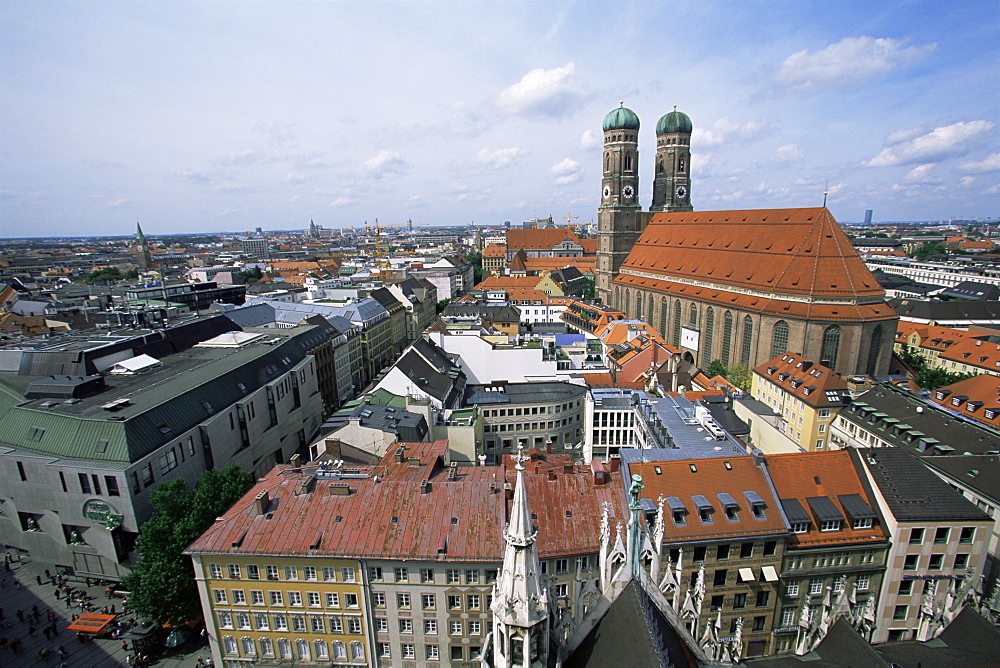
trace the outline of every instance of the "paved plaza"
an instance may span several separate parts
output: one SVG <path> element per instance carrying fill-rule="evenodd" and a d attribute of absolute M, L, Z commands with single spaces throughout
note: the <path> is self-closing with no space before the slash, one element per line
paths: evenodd
<path fill-rule="evenodd" d="M 80 642 L 76 633 L 67 630 L 72 615 L 83 612 L 78 606 L 71 608 L 66 605 L 65 596 L 56 597 L 56 588 L 45 575 L 46 568 L 53 575 L 58 572 L 54 565 L 33 562 L 23 553 L 18 563 L 16 550 L 9 550 L 11 557 L 10 570 L 0 567 L 0 608 L 4 616 L 0 623 L 0 642 L 0 666 L 33 666 L 58 668 L 64 661 L 69 668 L 102 668 L 127 665 L 126 658 L 129 653 L 122 648 L 122 639 L 103 638 Z M 158 657 L 150 655 L 150 665 L 182 668 L 197 667 L 197 657 L 209 658 L 207 647 L 195 639 L 190 643 Z M 95 612 L 101 612 L 105 606 L 114 605 L 118 613 L 122 612 L 122 598 L 107 598 L 106 586 L 92 581 L 90 586 L 75 576 L 68 576 L 67 585 L 86 592 Z M 55 615 L 56 634 L 47 640 L 45 633 L 49 610 Z M 118 614 L 116 621 L 131 622 L 135 620 L 135 614 Z M 19 638 L 22 645 L 16 654 L 11 648 L 11 642 Z M 37 622 L 32 620 L 31 613 L 36 605 L 39 613 Z M 57 651 L 60 646 L 65 650 L 65 659 L 60 659 Z M 48 649 L 47 658 L 42 658 L 42 649 Z M 23 614 L 23 621 L 19 621 L 18 610 Z M 128 641 L 134 636 L 127 634 L 124 638 Z M 0 550 L 1 557 L 8 550 Z"/>

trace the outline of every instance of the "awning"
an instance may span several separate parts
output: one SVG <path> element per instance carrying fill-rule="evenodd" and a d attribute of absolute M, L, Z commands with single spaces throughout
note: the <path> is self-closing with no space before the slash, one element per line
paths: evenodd
<path fill-rule="evenodd" d="M 111 623 L 115 619 L 116 615 L 108 615 L 88 612 L 83 614 L 66 629 L 75 632 L 82 632 L 94 634 L 99 634 L 105 630 Z"/>
<path fill-rule="evenodd" d="M 820 522 L 833 521 L 843 521 L 844 517 L 831 500 L 827 497 L 808 497 L 806 501 Z"/>
<path fill-rule="evenodd" d="M 751 582 L 755 580 L 752 568 L 747 567 L 743 567 L 738 569 L 739 579 L 742 582 Z"/>
<path fill-rule="evenodd" d="M 774 566 L 764 566 L 762 569 L 763 576 L 765 581 L 770 582 L 775 582 L 779 579 Z"/>

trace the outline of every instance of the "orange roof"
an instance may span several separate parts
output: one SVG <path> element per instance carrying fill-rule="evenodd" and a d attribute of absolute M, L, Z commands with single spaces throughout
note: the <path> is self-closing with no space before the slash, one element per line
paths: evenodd
<path fill-rule="evenodd" d="M 529 289 L 534 290 L 538 283 L 546 277 L 536 276 L 502 276 L 492 275 L 487 277 L 473 288 L 479 290 L 514 289 Z"/>
<path fill-rule="evenodd" d="M 678 525 L 669 518 L 667 522 L 665 542 L 708 539 L 722 537 L 766 535 L 787 532 L 778 504 L 762 469 L 755 465 L 753 458 L 748 456 L 727 457 L 654 462 L 632 463 L 627 467 L 630 474 L 641 474 L 644 487 L 640 495 L 655 502 L 660 497 L 677 497 L 686 507 L 686 524 Z M 737 521 L 728 521 L 719 497 L 720 492 L 729 494 L 738 504 Z M 746 491 L 755 492 L 764 502 L 764 520 L 755 519 L 748 505 Z M 712 506 L 712 522 L 704 523 L 700 520 L 695 495 L 703 496 Z"/>
<path fill-rule="evenodd" d="M 631 271 L 655 275 L 668 282 L 707 281 L 723 289 L 730 287 L 768 294 L 808 295 L 817 298 L 860 298 L 864 301 L 881 302 L 885 294 L 827 208 L 655 213 L 622 267 L 623 274 Z"/>
<path fill-rule="evenodd" d="M 483 249 L 482 254 L 483 257 L 499 257 L 506 258 L 506 247 L 495 243 L 491 243 Z"/>
<path fill-rule="evenodd" d="M 847 400 L 847 383 L 829 368 L 819 363 L 815 363 L 801 355 L 789 352 L 755 367 L 753 371 L 757 376 L 770 383 L 778 386 L 785 392 L 794 396 L 812 407 L 843 406 Z"/>
<path fill-rule="evenodd" d="M 584 238 L 577 241 L 583 248 L 585 255 L 592 255 L 596 254 L 597 250 L 597 238 Z"/>
<path fill-rule="evenodd" d="M 803 452 L 767 455 L 765 462 L 779 499 L 796 499 L 802 507 L 813 518 L 809 532 L 790 535 L 788 540 L 791 547 L 833 546 L 886 539 L 886 534 L 876 521 L 870 529 L 854 529 L 850 516 L 839 497 L 849 495 L 859 495 L 873 512 L 875 507 L 867 494 L 855 468 L 848 450 L 822 452 Z M 811 510 L 808 498 L 826 497 L 845 516 L 839 531 L 820 531 L 821 521 Z"/>
<path fill-rule="evenodd" d="M 987 374 L 981 374 L 964 380 L 933 390 L 929 398 L 939 405 L 978 422 L 995 428 L 1000 426 L 1000 377 Z"/>
<path fill-rule="evenodd" d="M 552 228 L 513 228 L 506 231 L 507 248 L 512 250 L 527 249 L 550 249 L 568 239 L 578 243 L 579 239 L 574 230 L 566 227 L 556 227 Z"/>

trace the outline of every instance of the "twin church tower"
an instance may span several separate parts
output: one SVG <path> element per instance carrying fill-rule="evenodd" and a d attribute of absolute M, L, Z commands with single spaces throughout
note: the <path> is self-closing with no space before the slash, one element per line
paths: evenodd
<path fill-rule="evenodd" d="M 639 117 L 623 105 L 607 114 L 603 122 L 604 140 L 601 202 L 598 215 L 598 238 L 596 296 L 606 304 L 610 304 L 612 282 L 652 214 L 658 212 L 691 211 L 690 142 L 693 124 L 687 115 L 675 109 L 660 118 L 656 127 L 657 146 L 652 201 L 649 211 L 644 212 L 639 202 L 638 149 Z"/>

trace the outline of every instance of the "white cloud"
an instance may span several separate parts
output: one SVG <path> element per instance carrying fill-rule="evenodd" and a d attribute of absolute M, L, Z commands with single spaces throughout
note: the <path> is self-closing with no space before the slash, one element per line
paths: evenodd
<path fill-rule="evenodd" d="M 342 207 L 351 204 L 351 200 L 345 197 L 340 197 L 330 202 L 330 205 L 334 207 Z"/>
<path fill-rule="evenodd" d="M 905 175 L 905 180 L 914 183 L 931 183 L 930 173 L 934 166 L 934 163 L 926 163 L 918 166 Z"/>
<path fill-rule="evenodd" d="M 916 63 L 936 48 L 935 44 L 920 46 L 906 46 L 906 40 L 862 36 L 846 38 L 814 53 L 804 49 L 789 56 L 783 61 L 775 76 L 777 82 L 793 89 L 806 91 L 824 88 L 846 88 L 855 86 L 899 68 Z"/>
<path fill-rule="evenodd" d="M 1000 153 L 994 153 L 979 161 L 970 161 L 962 163 L 958 167 L 959 171 L 967 173 L 984 173 L 1000 171 Z"/>
<path fill-rule="evenodd" d="M 983 191 L 984 194 L 1000 194 L 1000 184 L 997 184 L 988 188 Z"/>
<path fill-rule="evenodd" d="M 936 128 L 932 131 L 885 148 L 877 156 L 862 164 L 875 167 L 932 162 L 960 155 L 971 149 L 976 142 L 992 132 L 995 124 L 985 120 L 967 121 Z"/>
<path fill-rule="evenodd" d="M 968 188 L 972 187 L 977 181 L 976 177 L 970 176 L 964 176 L 959 179 L 959 183 L 961 187 Z"/>
<path fill-rule="evenodd" d="M 728 140 L 743 139 L 749 138 L 755 135 L 763 128 L 763 124 L 757 121 L 750 121 L 741 124 L 732 121 L 726 116 L 715 121 L 709 129 L 697 127 L 693 129 L 691 142 L 692 146 L 713 146 L 722 144 Z"/>
<path fill-rule="evenodd" d="M 500 148 L 491 150 L 484 148 L 479 151 L 476 156 L 476 161 L 495 169 L 499 169 L 510 166 L 519 162 L 525 154 L 525 151 L 517 147 L 510 147 L 506 148 Z"/>
<path fill-rule="evenodd" d="M 555 183 L 558 185 L 568 185 L 580 181 L 583 175 L 583 170 L 580 165 L 580 163 L 569 158 L 566 158 L 549 168 L 549 173 L 555 177 Z"/>
<path fill-rule="evenodd" d="M 586 94 L 586 88 L 582 81 L 575 75 L 575 65 L 571 62 L 564 66 L 547 70 L 539 68 L 529 71 L 521 80 L 502 91 L 498 97 L 497 104 L 503 110 L 513 114 L 523 114 L 536 113 L 552 117 L 566 116 L 576 110 Z"/>
<path fill-rule="evenodd" d="M 784 164 L 801 162 L 804 158 L 803 152 L 796 144 L 788 144 L 778 148 L 776 152 L 776 161 Z"/>
<path fill-rule="evenodd" d="M 585 150 L 589 150 L 597 147 L 601 145 L 604 139 L 592 130 L 589 130 L 584 131 L 580 138 L 580 146 Z"/>
<path fill-rule="evenodd" d="M 365 162 L 364 165 L 367 171 L 376 179 L 380 179 L 389 174 L 401 174 L 408 170 L 408 164 L 401 157 L 398 153 L 392 152 L 385 150 L 381 150 L 375 157 Z"/>

